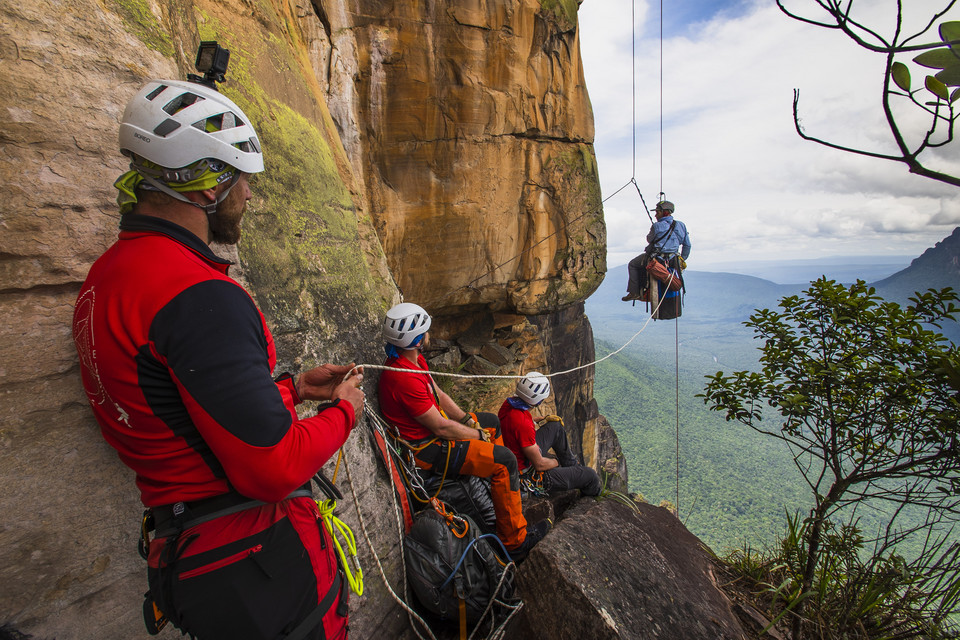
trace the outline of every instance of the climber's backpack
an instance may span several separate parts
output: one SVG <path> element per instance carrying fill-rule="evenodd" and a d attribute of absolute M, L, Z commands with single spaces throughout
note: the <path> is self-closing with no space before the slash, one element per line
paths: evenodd
<path fill-rule="evenodd" d="M 473 624 L 481 619 L 493 597 L 503 603 L 513 605 L 513 569 L 504 577 L 508 564 L 494 549 L 501 542 L 492 534 L 481 534 L 477 526 L 469 516 L 458 516 L 448 513 L 442 514 L 433 508 L 426 508 L 417 514 L 413 525 L 404 540 L 405 558 L 408 582 L 421 605 L 444 621 L 459 621 L 462 630 L 467 622 Z"/>
<path fill-rule="evenodd" d="M 468 516 L 479 525 L 481 533 L 495 533 L 495 511 L 492 499 L 489 479 L 475 476 L 465 475 L 456 476 L 452 478 L 448 477 L 443 480 L 443 487 L 437 492 L 441 480 L 441 476 L 434 474 L 424 478 L 424 486 L 428 495 L 435 495 L 441 501 L 451 507 L 456 513 Z"/>

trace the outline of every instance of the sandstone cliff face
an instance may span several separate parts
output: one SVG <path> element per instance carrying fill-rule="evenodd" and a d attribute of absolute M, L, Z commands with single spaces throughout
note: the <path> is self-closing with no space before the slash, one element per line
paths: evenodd
<path fill-rule="evenodd" d="M 368 207 L 393 275 L 406 300 L 419 303 L 439 317 L 433 333 L 440 347 L 429 354 L 436 369 L 484 374 L 515 374 L 537 369 L 556 371 L 567 361 L 590 362 L 593 347 L 590 329 L 575 333 L 552 330 L 564 322 L 550 317 L 579 303 L 597 287 L 605 270 L 605 231 L 592 146 L 593 122 L 580 61 L 575 2 L 473 0 L 449 3 L 363 0 L 344 6 L 323 2 L 311 49 L 332 45 L 318 76 L 357 174 L 363 178 Z M 559 407 L 549 407 L 566 418 L 574 447 L 591 463 L 595 462 L 598 430 L 591 368 L 560 381 Z M 451 383 L 456 398 L 469 397 L 473 409 L 496 410 L 512 382 Z M 353 74 L 350 86 L 334 70 Z M 581 306 L 572 312 L 583 323 Z"/>
<path fill-rule="evenodd" d="M 605 241 L 592 147 L 592 121 L 579 63 L 574 2 L 467 0 L 446 3 L 313 0 L 76 0 L 70 3 L 28 0 L 0 4 L 0 230 L 0 456 L 0 514 L 0 619 L 43 638 L 131 638 L 143 636 L 139 607 L 145 569 L 134 551 L 141 509 L 131 475 L 103 441 L 85 403 L 70 334 L 72 306 L 88 267 L 115 238 L 118 219 L 111 183 L 127 166 L 116 150 L 116 129 L 125 103 L 148 77 L 184 77 L 200 39 L 218 39 L 233 52 L 225 92 L 250 115 L 266 150 L 266 171 L 256 178 L 240 246 L 219 249 L 239 263 L 233 273 L 250 288 L 275 332 L 282 369 L 294 371 L 321 361 L 380 362 L 379 318 L 398 298 L 395 279 L 407 297 L 438 314 L 435 357 L 442 366 L 500 373 L 564 367 L 592 360 L 592 338 L 580 304 L 602 278 Z M 363 426 L 349 440 L 339 481 L 347 495 L 341 515 L 361 535 L 354 494 L 390 580 L 399 582 L 397 539 L 387 487 L 376 467 Z M 601 432 L 592 392 L 592 368 L 558 380 L 555 410 L 564 416 L 571 439 L 588 462 L 625 471 L 611 432 Z M 378 579 L 370 551 L 361 543 L 368 595 L 353 602 L 355 637 L 396 637 L 407 624 Z M 463 385 L 472 409 L 496 410 L 511 383 Z"/>
<path fill-rule="evenodd" d="M 575 2 L 477 0 L 449 2 L 359 0 L 344 11 L 326 11 L 330 33 L 340 34 L 335 58 L 355 73 L 352 108 L 339 116 L 352 161 L 365 182 L 368 204 L 395 278 L 406 298 L 442 315 L 462 313 L 465 308 L 531 315 L 551 312 L 585 298 L 596 288 L 605 269 L 605 239 L 592 143 L 594 125 L 580 62 Z M 330 82 L 330 103 L 343 104 L 341 84 Z"/>

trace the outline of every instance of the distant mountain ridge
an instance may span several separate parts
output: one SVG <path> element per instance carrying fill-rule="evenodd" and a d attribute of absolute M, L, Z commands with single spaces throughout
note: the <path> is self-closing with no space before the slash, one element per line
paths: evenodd
<path fill-rule="evenodd" d="M 951 287 L 960 294 L 960 227 L 956 227 L 952 234 L 925 251 L 906 268 L 889 277 L 872 284 L 884 298 L 906 305 L 910 297 L 917 292 L 922 292 L 928 289 Z M 939 331 L 956 344 L 960 344 L 960 323 L 947 323 Z"/>
<path fill-rule="evenodd" d="M 953 287 L 960 290 L 960 227 L 956 227 L 952 234 L 925 251 L 906 268 L 885 279 L 872 283 L 885 297 L 902 302 L 916 291 L 921 291 L 931 288 Z"/>

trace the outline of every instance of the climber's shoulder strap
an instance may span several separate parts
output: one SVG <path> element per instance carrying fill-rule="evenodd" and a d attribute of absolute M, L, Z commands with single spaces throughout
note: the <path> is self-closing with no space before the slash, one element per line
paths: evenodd
<path fill-rule="evenodd" d="M 648 244 L 646 249 L 646 253 L 651 254 L 655 253 L 657 251 L 656 246 L 658 243 L 671 235 L 676 227 L 677 221 L 675 218 L 671 223 L 670 227 L 661 235 L 655 238 Z"/>

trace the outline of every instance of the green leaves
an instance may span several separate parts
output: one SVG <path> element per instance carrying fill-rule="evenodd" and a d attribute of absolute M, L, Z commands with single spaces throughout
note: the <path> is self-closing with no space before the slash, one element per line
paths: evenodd
<path fill-rule="evenodd" d="M 907 92 L 910 92 L 911 82 L 911 77 L 909 69 L 905 64 L 898 62 L 894 62 L 891 71 L 894 82 L 899 88 Z"/>
<path fill-rule="evenodd" d="M 925 76 L 924 86 L 940 100 L 947 103 L 954 103 L 960 95 L 960 91 L 950 92 L 949 87 L 960 87 L 960 22 L 946 22 L 940 25 L 940 36 L 945 45 L 924 52 L 913 58 L 914 62 L 923 67 L 941 70 L 937 74 Z M 894 63 L 891 69 L 894 81 L 900 89 L 910 92 L 910 81 L 909 70 L 899 63 Z"/>
<path fill-rule="evenodd" d="M 943 101 L 949 101 L 949 91 L 944 83 L 933 76 L 927 76 L 925 79 L 925 88 Z"/>
<path fill-rule="evenodd" d="M 960 44 L 955 44 L 960 42 L 960 21 L 944 22 L 939 26 L 939 32 L 942 40 L 946 43 L 956 43 L 954 44 L 950 44 L 951 48 L 960 55 Z"/>
<path fill-rule="evenodd" d="M 935 49 L 922 53 L 914 58 L 914 62 L 925 67 L 939 69 L 945 69 L 960 61 L 959 59 L 948 46 L 940 49 Z"/>
<path fill-rule="evenodd" d="M 862 280 L 848 287 L 821 277 L 800 295 L 782 298 L 779 311 L 757 310 L 747 323 L 760 343 L 762 372 L 718 372 L 708 378 L 702 398 L 710 408 L 759 431 L 763 407 L 772 408 L 780 414 L 780 438 L 790 442 L 803 455 L 830 462 L 836 473 L 850 473 L 845 481 L 873 483 L 890 469 L 897 469 L 898 477 L 937 477 L 942 466 L 929 462 L 950 456 L 950 464 L 960 466 L 960 452 L 943 445 L 960 437 L 960 403 L 955 401 L 957 374 L 952 364 L 960 360 L 956 349 L 928 327 L 956 320 L 958 296 L 950 289 L 919 292 L 907 308 L 884 300 Z"/>

